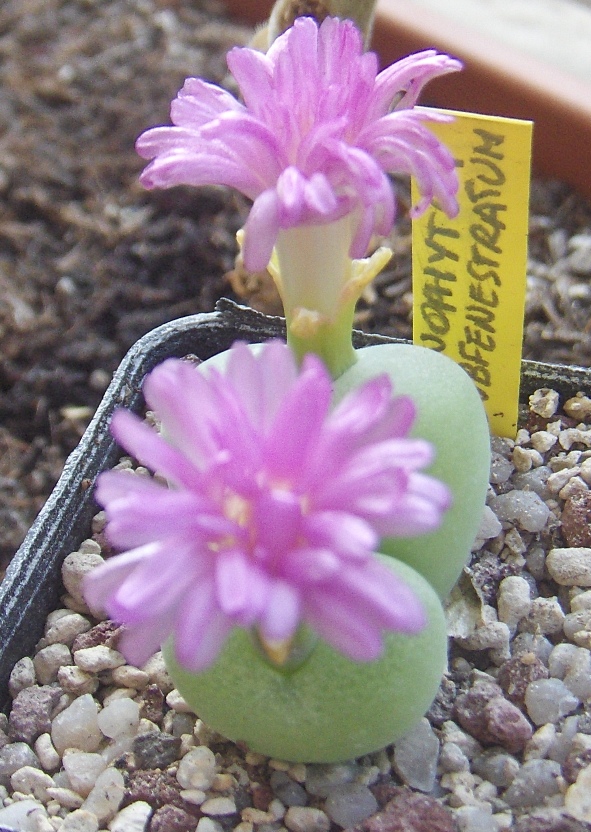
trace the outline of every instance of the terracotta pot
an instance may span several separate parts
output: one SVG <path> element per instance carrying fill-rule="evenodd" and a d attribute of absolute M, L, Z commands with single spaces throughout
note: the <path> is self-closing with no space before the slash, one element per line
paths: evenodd
<path fill-rule="evenodd" d="M 458 57 L 466 64 L 464 72 L 454 77 L 437 80 L 430 84 L 423 99 L 426 104 L 452 109 L 533 120 L 535 124 L 533 146 L 533 167 L 538 174 L 562 180 L 587 197 L 591 199 L 591 167 L 588 163 L 591 144 L 591 82 L 585 82 L 551 65 L 455 22 L 442 14 L 421 8 L 409 0 L 379 0 L 372 46 L 378 53 L 383 64 L 388 64 L 408 54 L 432 46 Z M 225 0 L 225 4 L 234 16 L 254 24 L 264 20 L 272 5 L 271 0 Z"/>

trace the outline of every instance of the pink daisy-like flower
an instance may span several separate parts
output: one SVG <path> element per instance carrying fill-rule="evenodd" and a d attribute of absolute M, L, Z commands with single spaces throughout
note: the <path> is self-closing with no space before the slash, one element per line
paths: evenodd
<path fill-rule="evenodd" d="M 422 122 L 448 120 L 444 115 L 414 107 L 422 88 L 432 78 L 461 69 L 461 62 L 430 49 L 410 56 L 379 72 L 376 54 L 363 52 L 362 36 L 351 21 L 327 17 L 320 26 L 311 17 L 300 18 L 263 53 L 250 48 L 233 48 L 228 55 L 228 65 L 239 86 L 244 104 L 219 87 L 197 78 L 188 78 L 171 107 L 172 126 L 155 127 L 140 135 L 136 147 L 142 157 L 153 160 L 140 177 L 147 188 L 187 185 L 221 184 L 235 188 L 254 201 L 246 226 L 243 253 L 246 267 L 254 271 L 266 268 L 279 232 L 296 226 L 332 222 L 355 211 L 355 228 L 349 254 L 354 258 L 365 257 L 372 232 L 387 235 L 394 220 L 395 202 L 387 171 L 414 174 L 423 197 L 412 213 L 417 216 L 435 197 L 450 216 L 457 214 L 456 194 L 458 186 L 452 155 Z"/>
<path fill-rule="evenodd" d="M 85 586 L 87 601 L 127 626 L 120 647 L 129 660 L 140 665 L 173 633 L 179 662 L 190 670 L 202 670 L 213 663 L 232 627 L 255 628 L 264 645 L 288 644 L 303 623 L 337 649 L 356 660 L 373 660 L 381 654 L 384 631 L 417 632 L 426 624 L 423 609 L 412 591 L 373 555 L 383 535 L 415 535 L 435 529 L 451 500 L 446 486 L 419 471 L 433 459 L 430 443 L 407 436 L 414 418 L 414 406 L 407 396 L 392 397 L 391 383 L 385 375 L 373 379 L 331 408 L 331 379 L 319 358 L 309 354 L 299 371 L 288 347 L 279 341 L 267 343 L 256 356 L 244 343 L 231 348 L 225 373 L 210 368 L 207 374 L 180 360 L 168 359 L 145 379 L 145 399 L 162 423 L 162 435 L 123 409 L 113 416 L 112 430 L 119 443 L 139 461 L 165 477 L 171 487 L 126 471 L 110 471 L 100 475 L 96 499 L 106 508 L 109 541 L 125 551 L 89 574 Z"/>

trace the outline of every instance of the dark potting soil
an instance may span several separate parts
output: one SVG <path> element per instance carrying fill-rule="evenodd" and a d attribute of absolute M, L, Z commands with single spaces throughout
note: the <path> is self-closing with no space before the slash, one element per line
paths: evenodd
<path fill-rule="evenodd" d="M 249 208 L 245 200 L 226 190 L 178 188 L 147 194 L 137 182 L 143 163 L 134 150 L 135 138 L 147 127 L 168 121 L 169 104 L 187 75 L 201 75 L 219 83 L 226 76 L 225 53 L 232 45 L 248 43 L 251 31 L 225 18 L 222 4 L 205 0 L 4 0 L 0 8 L 0 570 L 6 565 L 60 474 L 66 456 L 77 443 L 122 356 L 139 337 L 157 325 L 184 315 L 213 310 L 216 300 L 225 295 L 275 314 L 281 309 L 267 275 L 247 275 L 234 267 L 236 230 L 243 224 Z M 563 184 L 535 180 L 533 185 L 530 230 L 530 257 L 524 354 L 531 359 L 591 365 L 590 309 L 591 305 L 591 207 Z M 361 329 L 408 337 L 411 331 L 410 236 L 407 187 L 397 184 L 402 208 L 391 241 L 395 251 L 394 264 L 375 280 L 360 304 L 356 323 Z"/>

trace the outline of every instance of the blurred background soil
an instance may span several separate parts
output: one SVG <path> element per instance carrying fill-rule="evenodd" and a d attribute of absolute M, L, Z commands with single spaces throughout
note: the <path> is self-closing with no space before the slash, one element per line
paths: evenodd
<path fill-rule="evenodd" d="M 134 153 L 134 140 L 147 127 L 168 121 L 169 104 L 187 75 L 199 75 L 220 83 L 226 74 L 225 53 L 232 45 L 248 43 L 251 31 L 223 17 L 223 4 L 206 0 L 2 0 L 0 7 L 0 572 L 8 562 L 61 472 L 63 463 L 82 433 L 124 352 L 145 332 L 173 318 L 213 309 L 216 300 L 224 295 L 274 314 L 281 310 L 266 275 L 246 275 L 234 269 L 235 233 L 247 217 L 247 201 L 225 190 L 180 188 L 146 193 L 136 181 L 144 162 Z M 562 183 L 534 180 L 532 192 L 525 357 L 558 362 L 591 365 L 591 207 Z M 377 279 L 359 306 L 358 327 L 408 338 L 411 332 L 410 249 L 407 184 L 397 183 L 402 210 L 390 241 L 397 255 L 392 266 Z"/>

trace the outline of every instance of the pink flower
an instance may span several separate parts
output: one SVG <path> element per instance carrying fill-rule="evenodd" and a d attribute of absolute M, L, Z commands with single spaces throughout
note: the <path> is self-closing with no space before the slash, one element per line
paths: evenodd
<path fill-rule="evenodd" d="M 307 355 L 299 372 L 287 345 L 271 341 L 255 356 L 244 343 L 232 347 L 224 375 L 214 368 L 206 373 L 179 359 L 168 359 L 147 377 L 144 388 L 147 403 L 161 421 L 162 435 L 125 410 L 117 411 L 111 424 L 114 435 L 127 452 L 167 479 L 171 486 L 125 471 L 109 471 L 98 478 L 97 499 L 106 509 L 109 540 L 126 553 L 111 558 L 87 577 L 86 596 L 93 609 L 105 609 L 112 618 L 127 625 L 120 647 L 130 661 L 141 665 L 173 633 L 179 662 L 191 670 L 202 670 L 214 661 L 232 627 L 256 628 L 264 645 L 288 644 L 302 623 L 353 660 L 371 660 L 380 655 L 384 631 L 417 632 L 426 624 L 423 609 L 411 590 L 374 556 L 382 535 L 415 535 L 435 529 L 451 499 L 445 485 L 418 471 L 432 460 L 431 445 L 407 435 L 415 416 L 410 398 L 393 397 L 389 378 L 379 376 L 350 394 L 331 410 L 331 380 L 319 358 Z"/>
<path fill-rule="evenodd" d="M 319 26 L 312 18 L 301 18 L 273 43 L 266 55 L 249 48 L 235 48 L 228 53 L 228 65 L 238 83 L 244 105 L 223 89 L 197 78 L 188 78 L 171 107 L 172 126 L 154 127 L 141 135 L 136 144 L 140 156 L 153 160 L 140 177 L 146 188 L 214 184 L 231 186 L 255 201 L 246 224 L 243 254 L 247 268 L 257 271 L 266 267 L 279 232 L 300 225 L 332 222 L 355 211 L 356 227 L 349 256 L 364 258 L 372 233 L 388 234 L 394 221 L 395 202 L 387 171 L 414 174 L 423 197 L 412 213 L 420 214 L 435 197 L 452 217 L 458 210 L 455 194 L 458 186 L 452 155 L 424 125 L 426 121 L 447 120 L 447 117 L 414 106 L 424 85 L 433 78 L 462 68 L 459 61 L 429 50 L 409 56 L 379 73 L 376 54 L 363 52 L 361 35 L 351 21 L 328 18 Z"/>

